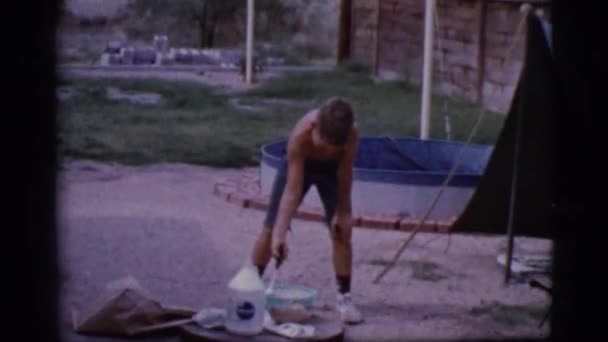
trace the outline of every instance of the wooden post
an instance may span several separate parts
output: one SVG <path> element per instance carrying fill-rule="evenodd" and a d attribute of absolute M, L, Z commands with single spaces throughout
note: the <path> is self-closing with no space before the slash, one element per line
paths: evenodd
<path fill-rule="evenodd" d="M 486 39 L 485 30 L 486 32 L 486 27 L 487 5 L 486 0 L 478 0 L 477 8 L 479 21 L 478 32 L 477 66 L 476 85 L 477 97 L 477 101 L 479 105 L 483 105 L 483 85 L 485 73 L 485 61 Z"/>
<path fill-rule="evenodd" d="M 336 60 L 337 64 L 350 57 L 350 50 L 351 28 L 351 22 L 352 0 L 340 0 L 339 15 L 338 37 L 337 42 Z"/>

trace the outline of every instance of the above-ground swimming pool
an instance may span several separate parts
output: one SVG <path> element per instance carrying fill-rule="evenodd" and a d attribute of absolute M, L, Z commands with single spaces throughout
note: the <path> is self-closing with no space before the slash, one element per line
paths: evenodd
<path fill-rule="evenodd" d="M 402 217 L 421 218 L 440 188 L 465 143 L 445 140 L 425 140 L 407 137 L 398 138 L 390 137 L 361 137 L 359 144 L 353 172 L 352 205 L 353 213 L 374 212 L 397 213 Z M 458 216 L 468 203 L 483 172 L 493 150 L 493 145 L 470 144 L 464 151 L 464 158 L 453 177 L 428 217 L 435 220 L 450 220 Z M 260 183 L 262 195 L 270 195 L 273 181 L 286 150 L 286 140 L 280 140 L 261 147 Z M 316 191 L 309 191 L 303 201 L 304 204 L 320 206 L 320 200 Z"/>

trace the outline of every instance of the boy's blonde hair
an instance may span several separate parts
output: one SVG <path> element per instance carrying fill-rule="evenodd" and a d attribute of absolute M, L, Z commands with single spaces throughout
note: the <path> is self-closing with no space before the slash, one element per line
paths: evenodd
<path fill-rule="evenodd" d="M 354 115 L 351 105 L 343 99 L 338 97 L 332 97 L 325 102 L 320 108 L 318 118 L 319 132 L 323 140 L 333 145 L 341 146 L 345 144 L 351 131 L 354 120 Z"/>

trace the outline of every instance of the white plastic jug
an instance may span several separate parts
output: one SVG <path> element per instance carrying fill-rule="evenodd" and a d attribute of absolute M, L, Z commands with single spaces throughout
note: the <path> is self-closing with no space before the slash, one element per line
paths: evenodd
<path fill-rule="evenodd" d="M 228 284 L 229 297 L 227 309 L 227 315 L 225 325 L 228 332 L 240 335 L 256 335 L 263 331 L 263 321 L 266 304 L 265 288 L 256 268 L 251 262 L 246 262 L 244 265 Z"/>

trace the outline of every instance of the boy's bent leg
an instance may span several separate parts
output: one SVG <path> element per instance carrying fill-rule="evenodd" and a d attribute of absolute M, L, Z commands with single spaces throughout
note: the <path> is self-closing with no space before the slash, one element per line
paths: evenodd
<path fill-rule="evenodd" d="M 325 176 L 319 178 L 316 183 L 318 192 L 322 202 L 325 212 L 326 223 L 330 229 L 330 235 L 332 242 L 332 259 L 337 281 L 338 291 L 342 293 L 350 292 L 351 267 L 352 259 L 351 232 L 351 227 L 340 227 L 339 231 L 331 227 L 333 217 L 335 213 L 338 198 L 337 181 L 336 177 L 332 176 Z"/>
<path fill-rule="evenodd" d="M 337 227 L 330 231 L 332 243 L 332 258 L 338 284 L 338 290 L 342 293 L 350 292 L 350 282 L 352 270 L 352 258 L 351 227 Z"/>
<path fill-rule="evenodd" d="M 330 235 L 332 242 L 332 259 L 335 272 L 338 291 L 337 310 L 340 314 L 342 319 L 345 323 L 359 323 L 363 321 L 362 315 L 352 302 L 351 293 L 352 263 L 352 227 L 337 227 L 333 230 L 331 226 L 331 221 L 335 212 L 337 199 L 337 181 L 332 177 L 328 177 L 316 185 L 325 210 L 327 223 L 330 228 Z"/>
<path fill-rule="evenodd" d="M 357 309 L 352 300 L 351 293 L 352 261 L 352 244 L 351 240 L 352 232 L 352 227 L 337 227 L 331 231 L 333 251 L 333 260 L 336 276 L 338 288 L 337 305 L 336 309 L 345 323 L 354 324 L 362 322 L 363 318 L 361 312 Z"/>

